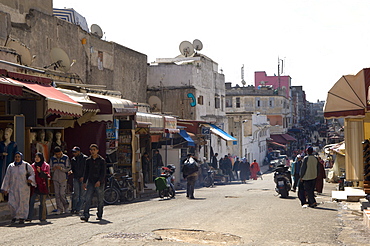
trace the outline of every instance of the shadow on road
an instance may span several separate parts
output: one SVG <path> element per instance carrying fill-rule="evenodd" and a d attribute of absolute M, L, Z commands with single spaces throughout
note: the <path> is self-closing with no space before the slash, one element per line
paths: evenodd
<path fill-rule="evenodd" d="M 339 209 L 334 209 L 321 207 L 316 207 L 313 209 L 322 210 L 334 211 L 337 212 L 338 210 Z"/>

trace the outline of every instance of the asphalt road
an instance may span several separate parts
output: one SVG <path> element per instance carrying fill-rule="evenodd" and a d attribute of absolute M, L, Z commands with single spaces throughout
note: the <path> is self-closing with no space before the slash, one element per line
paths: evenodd
<path fill-rule="evenodd" d="M 157 198 L 126 204 L 114 205 L 105 207 L 102 221 L 95 220 L 96 209 L 92 209 L 90 221 L 85 223 L 76 216 L 68 215 L 50 216 L 46 225 L 40 225 L 38 221 L 27 223 L 23 226 L 17 225 L 10 226 L 8 222 L 0 224 L 0 245 L 7 245 L 366 245 L 362 243 L 358 244 L 348 235 L 343 236 L 343 204 L 331 202 L 330 191 L 336 187 L 332 184 L 327 184 L 323 195 L 316 198 L 321 204 L 316 208 L 302 208 L 296 194 L 291 192 L 289 198 L 283 199 L 277 196 L 274 187 L 272 174 L 265 174 L 262 180 L 250 180 L 246 184 L 234 183 L 227 185 L 219 185 L 213 188 L 204 188 L 196 189 L 195 194 L 196 199 L 192 200 L 187 199 L 183 190 L 178 191 L 175 199 L 165 200 Z"/>

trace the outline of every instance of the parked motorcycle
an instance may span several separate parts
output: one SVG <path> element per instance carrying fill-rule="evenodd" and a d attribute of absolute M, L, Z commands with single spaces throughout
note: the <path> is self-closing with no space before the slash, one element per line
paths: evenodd
<path fill-rule="evenodd" d="M 158 192 L 160 198 L 171 198 L 175 197 L 175 192 L 174 183 L 175 177 L 174 179 L 175 166 L 173 165 L 168 165 L 167 167 L 163 167 L 162 170 L 161 176 L 156 178 L 155 181 L 156 189 Z"/>
<path fill-rule="evenodd" d="M 134 193 L 135 189 L 132 178 L 127 175 L 115 174 L 111 175 L 108 179 L 108 181 L 106 187 L 104 191 L 104 195 L 103 199 L 106 204 L 114 204 L 122 200 L 129 201 L 133 201 L 134 199 Z"/>
<path fill-rule="evenodd" d="M 276 187 L 275 189 L 278 194 L 283 198 L 285 198 L 289 196 L 289 192 L 291 189 L 291 182 L 292 184 L 291 178 L 291 174 L 289 170 L 289 167 L 287 167 L 284 165 L 278 165 L 276 169 L 275 168 L 274 179 L 275 184 L 276 182 Z"/>

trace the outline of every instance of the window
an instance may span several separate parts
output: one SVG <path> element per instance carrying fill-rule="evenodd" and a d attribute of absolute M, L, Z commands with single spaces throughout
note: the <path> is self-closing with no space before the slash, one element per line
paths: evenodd
<path fill-rule="evenodd" d="M 238 96 L 236 99 L 236 108 L 240 108 L 240 99 Z"/>
<path fill-rule="evenodd" d="M 274 98 L 269 98 L 269 107 L 274 107 Z"/>
<path fill-rule="evenodd" d="M 255 102 L 256 107 L 260 107 L 260 99 L 261 98 L 257 97 L 255 99 L 256 104 Z"/>
<path fill-rule="evenodd" d="M 203 105 L 203 96 L 199 96 L 198 99 L 198 103 L 199 105 Z"/>
<path fill-rule="evenodd" d="M 232 98 L 226 98 L 225 104 L 226 102 L 226 108 L 231 108 L 232 106 Z"/>
<path fill-rule="evenodd" d="M 215 108 L 220 108 L 220 98 L 215 98 Z"/>

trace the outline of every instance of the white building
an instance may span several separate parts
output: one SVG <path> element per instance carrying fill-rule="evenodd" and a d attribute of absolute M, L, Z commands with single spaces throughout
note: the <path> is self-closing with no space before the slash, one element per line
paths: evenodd
<path fill-rule="evenodd" d="M 218 64 L 204 55 L 198 53 L 191 57 L 183 57 L 164 59 L 157 59 L 156 63 L 152 64 L 148 67 L 148 87 L 147 91 L 148 101 L 153 112 L 158 112 L 177 116 L 177 118 L 213 124 L 227 132 L 228 127 L 226 118 L 225 107 L 225 78 L 223 74 L 218 72 Z M 211 145 L 215 153 L 225 154 L 230 153 L 233 149 L 232 141 L 228 141 L 216 134 L 218 131 L 211 131 L 211 139 L 207 141 L 207 145 L 201 154 L 209 159 L 210 151 L 205 149 Z"/>

